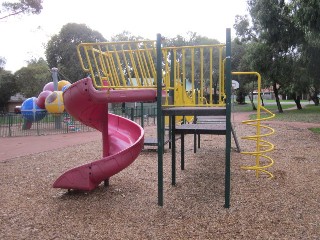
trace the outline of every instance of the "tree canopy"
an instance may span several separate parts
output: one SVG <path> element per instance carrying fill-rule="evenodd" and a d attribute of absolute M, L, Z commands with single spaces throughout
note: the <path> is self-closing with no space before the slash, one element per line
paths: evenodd
<path fill-rule="evenodd" d="M 11 16 L 23 14 L 38 14 L 41 12 L 42 8 L 42 0 L 21 0 L 18 2 L 4 2 L 1 4 L 0 15 L 0 20 L 3 19 L 7 18 Z"/>
<path fill-rule="evenodd" d="M 246 16 L 237 16 L 235 26 L 239 42 L 244 42 L 248 44 L 248 48 L 242 58 L 247 63 L 250 70 L 259 71 L 263 77 L 273 88 L 278 106 L 279 113 L 283 111 L 279 99 L 279 94 L 285 94 L 290 97 L 291 96 L 296 100 L 304 93 L 308 92 L 304 86 L 308 83 L 311 88 L 311 84 L 315 94 L 320 87 L 316 84 L 320 78 L 316 69 L 320 68 L 310 65 L 316 63 L 316 60 L 320 60 L 317 53 L 320 49 L 318 44 L 319 40 L 314 41 L 319 33 L 320 25 L 316 19 L 319 14 L 320 10 L 318 1 L 293 0 L 289 1 L 281 0 L 247 0 L 250 17 Z"/>
<path fill-rule="evenodd" d="M 136 36 L 134 35 L 130 32 L 125 30 L 125 31 L 122 32 L 111 37 L 111 42 L 129 41 L 137 41 L 145 39 L 141 36 Z"/>
<path fill-rule="evenodd" d="M 319 100 L 318 96 L 320 92 L 320 70 L 319 66 L 320 58 L 320 2 L 316 0 L 307 1 L 305 0 L 292 0 L 292 7 L 295 13 L 295 22 L 299 25 L 301 30 L 303 34 L 303 41 L 300 50 L 301 56 L 299 60 L 301 64 L 305 70 L 305 77 L 309 83 L 309 89 L 308 89 L 310 97 L 315 103 L 317 105 L 319 105 Z"/>
<path fill-rule="evenodd" d="M 34 97 L 39 95 L 46 83 L 52 81 L 51 74 L 47 64 L 45 60 L 41 58 L 37 60 L 36 59 L 29 61 L 27 67 L 24 67 L 19 70 L 14 74 L 16 79 L 17 85 L 20 93 L 24 95 L 26 97 Z"/>
<path fill-rule="evenodd" d="M 2 57 L 0 57 L 0 69 L 4 69 L 6 63 L 6 59 Z"/>
<path fill-rule="evenodd" d="M 58 34 L 53 36 L 47 44 L 45 52 L 46 58 L 50 68 L 57 67 L 60 73 L 62 73 L 69 82 L 74 82 L 86 76 L 81 67 L 80 64 L 77 53 L 77 45 L 83 42 L 103 42 L 107 40 L 97 31 L 91 29 L 84 24 L 69 23 L 64 25 Z"/>
<path fill-rule="evenodd" d="M 18 92 L 18 91 L 16 83 L 16 80 L 13 74 L 9 71 L 3 70 L 1 67 L 0 70 L 0 113 L 1 111 L 5 111 L 7 110 L 6 107 L 7 102 L 11 99 L 9 98 Z"/>

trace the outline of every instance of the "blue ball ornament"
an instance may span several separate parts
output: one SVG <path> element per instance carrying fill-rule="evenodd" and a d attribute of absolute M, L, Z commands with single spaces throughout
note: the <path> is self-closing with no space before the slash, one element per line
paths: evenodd
<path fill-rule="evenodd" d="M 27 99 L 22 103 L 21 108 L 21 113 L 23 117 L 24 118 L 29 121 L 34 122 L 42 120 L 46 115 L 47 111 L 45 109 L 41 109 L 36 103 L 37 98 L 36 97 L 32 97 Z"/>

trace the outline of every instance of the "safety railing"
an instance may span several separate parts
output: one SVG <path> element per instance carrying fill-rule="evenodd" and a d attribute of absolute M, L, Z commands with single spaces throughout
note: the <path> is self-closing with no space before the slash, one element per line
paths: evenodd
<path fill-rule="evenodd" d="M 90 73 L 90 76 L 93 80 L 96 88 L 126 88 L 153 87 L 156 85 L 153 81 L 156 75 L 154 63 L 156 55 L 155 41 L 133 41 L 131 42 L 117 42 L 83 43 L 79 44 L 77 49 L 81 65 L 84 71 Z"/>
<path fill-rule="evenodd" d="M 163 104 L 166 106 L 224 106 L 225 93 L 224 80 L 223 59 L 225 44 L 217 44 L 215 45 L 183 46 L 181 47 L 162 47 L 162 63 L 163 95 L 164 99 Z M 78 54 L 82 68 L 85 72 L 89 73 L 94 82 L 95 87 L 99 89 L 114 89 L 125 88 L 129 89 L 138 88 L 156 88 L 156 46 L 156 41 L 135 41 L 132 42 L 81 43 L 78 47 Z"/>

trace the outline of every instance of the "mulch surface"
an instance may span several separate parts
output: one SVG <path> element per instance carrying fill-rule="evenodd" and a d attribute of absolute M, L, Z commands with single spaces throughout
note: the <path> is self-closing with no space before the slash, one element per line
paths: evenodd
<path fill-rule="evenodd" d="M 171 152 L 167 144 L 164 156 L 164 207 L 157 206 L 157 186 L 158 182 L 157 163 L 157 155 L 155 151 L 143 150 L 134 163 L 110 179 L 110 185 L 106 189 L 102 184 L 93 192 L 78 192 L 52 188 L 52 183 L 65 171 L 76 166 L 101 158 L 101 134 L 97 132 L 34 137 L 0 139 L 1 153 L 10 149 L 11 153 L 2 154 L 3 158 L 0 162 L 0 239 L 153 239 L 320 239 L 320 169 L 319 165 L 320 147 L 320 136 L 308 130 L 309 124 L 270 122 L 265 124 L 275 128 L 276 133 L 264 139 L 275 144 L 275 150 L 266 154 L 275 160 L 275 164 L 269 169 L 274 175 L 273 180 L 262 176 L 256 179 L 255 172 L 242 170 L 239 166 L 251 166 L 256 163 L 254 158 L 236 152 L 232 141 L 231 164 L 231 207 L 225 210 L 224 206 L 225 136 L 205 135 L 201 138 L 201 148 L 193 153 L 193 135 L 188 135 L 185 139 L 185 170 L 180 170 L 179 163 L 180 140 L 177 141 L 177 186 L 171 186 Z M 255 143 L 239 138 L 252 134 L 250 127 L 239 122 L 247 119 L 246 114 L 235 115 L 233 121 L 243 151 L 255 150 Z M 152 137 L 156 128 L 148 125 L 144 135 Z M 320 128 L 320 123 L 312 125 Z"/>

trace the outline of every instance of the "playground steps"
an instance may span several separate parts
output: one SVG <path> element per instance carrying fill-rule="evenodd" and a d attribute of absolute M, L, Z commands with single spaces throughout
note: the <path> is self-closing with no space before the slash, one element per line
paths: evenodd
<path fill-rule="evenodd" d="M 176 135 L 180 135 L 193 134 L 198 135 L 198 148 L 200 148 L 200 134 L 225 135 L 226 133 L 226 123 L 225 108 L 221 107 L 214 108 L 210 107 L 171 107 L 169 108 L 164 108 L 163 111 L 165 116 L 184 116 L 186 115 L 191 116 L 195 116 L 195 123 L 187 124 L 176 125 L 174 129 Z M 145 137 L 144 142 L 144 146 L 157 146 L 159 139 L 150 137 Z M 232 133 L 238 152 L 240 152 L 240 146 L 235 132 L 231 124 L 231 128 Z M 169 135 L 169 139 L 165 137 L 164 145 L 173 141 L 170 138 L 171 133 Z M 181 138 L 180 136 L 175 138 L 176 141 Z M 196 148 L 195 146 L 194 152 L 196 152 Z M 197 140 L 195 138 L 195 143 Z M 213 115 L 206 115 L 211 114 Z"/>
<path fill-rule="evenodd" d="M 158 140 L 157 138 L 149 137 L 145 137 L 144 140 L 144 146 L 158 146 Z M 169 135 L 167 135 L 165 136 L 164 145 L 165 145 L 169 143 L 170 144 L 170 142 L 171 140 Z M 177 140 L 181 138 L 179 137 L 177 138 L 175 139 Z M 171 148 L 171 144 L 170 146 L 169 144 L 169 148 Z M 166 129 L 164 130 L 168 130 L 170 129 Z"/>
<path fill-rule="evenodd" d="M 219 134 L 219 130 L 224 127 L 224 130 L 226 130 L 226 117 L 224 116 L 199 116 L 196 121 L 199 126 L 199 128 L 203 127 L 203 125 L 208 125 L 208 127 L 211 127 L 212 134 Z M 237 138 L 236 133 L 232 124 L 231 122 L 231 132 L 236 145 L 237 151 L 237 152 L 241 152 L 241 149 Z M 200 137 L 201 131 L 198 131 L 198 141 L 200 147 Z M 205 131 L 204 134 L 207 134 Z M 222 134 L 226 134 L 225 132 Z"/>
<path fill-rule="evenodd" d="M 179 116 L 194 116 L 195 120 L 194 123 L 186 124 L 176 125 L 174 121 L 172 120 L 173 123 L 171 127 L 172 133 L 170 138 L 175 139 L 175 135 L 181 135 L 181 169 L 184 170 L 184 136 L 188 134 L 194 134 L 194 152 L 196 152 L 197 139 L 198 141 L 198 148 L 200 148 L 200 134 L 227 135 L 226 114 L 226 107 L 171 107 L 169 108 L 163 108 L 162 111 L 163 115 L 172 117 Z M 231 129 L 238 151 L 240 151 L 240 147 L 238 143 L 236 135 L 231 124 Z M 175 162 L 175 144 L 173 144 L 172 151 L 172 162 Z"/>
<path fill-rule="evenodd" d="M 208 134 L 221 135 L 225 135 L 226 133 L 226 123 L 224 122 L 221 122 L 217 123 L 203 123 L 187 124 L 183 124 L 179 126 L 176 126 L 176 133 L 179 134 Z"/>
<path fill-rule="evenodd" d="M 157 146 L 158 142 L 159 141 L 155 138 L 149 137 L 145 137 L 144 140 L 144 145 L 147 146 Z"/>
<path fill-rule="evenodd" d="M 172 131 L 177 134 L 191 134 L 195 133 L 204 134 L 226 134 L 226 107 L 171 107 L 169 108 L 163 108 L 162 111 L 163 115 L 172 117 L 179 116 L 194 116 L 195 122 L 190 124 L 183 124 L 179 125 L 173 124 Z M 197 119 L 203 119 L 200 121 Z"/>

